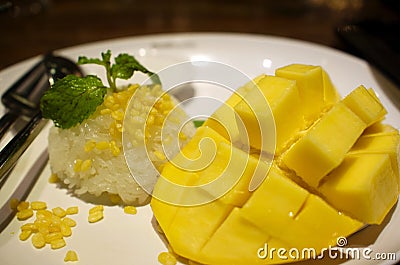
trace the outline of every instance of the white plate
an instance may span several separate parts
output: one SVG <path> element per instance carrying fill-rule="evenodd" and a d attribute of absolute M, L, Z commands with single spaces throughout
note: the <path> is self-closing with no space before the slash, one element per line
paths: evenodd
<path fill-rule="evenodd" d="M 261 73 L 273 74 L 276 68 L 292 63 L 300 63 L 320 65 L 326 69 L 341 95 L 345 95 L 360 84 L 374 88 L 388 111 L 387 122 L 398 128 L 400 127 L 400 112 L 396 106 L 399 102 L 398 91 L 364 61 L 330 48 L 309 43 L 281 38 L 242 34 L 170 34 L 117 39 L 78 46 L 58 51 L 58 53 L 75 60 L 81 55 L 96 57 L 109 48 L 115 55 L 122 52 L 133 54 L 147 67 L 155 72 L 175 63 L 193 60 L 211 60 L 231 65 L 252 78 Z M 18 238 L 20 223 L 14 218 L 0 235 L 0 261 L 1 265 L 22 264 L 64 264 L 63 258 L 68 249 L 76 250 L 80 259 L 79 264 L 147 264 L 158 264 L 157 257 L 160 252 L 166 251 L 166 247 L 152 226 L 152 213 L 149 206 L 139 208 L 136 216 L 125 215 L 120 207 L 105 207 L 105 219 L 95 224 L 89 224 L 86 219 L 88 209 L 93 205 L 71 195 L 64 189 L 57 188 L 55 184 L 48 184 L 50 171 L 47 165 L 26 200 L 42 200 L 47 202 L 49 207 L 61 206 L 66 207 L 76 205 L 80 207 L 80 214 L 72 217 L 79 223 L 73 230 L 73 236 L 67 239 L 67 247 L 57 250 L 52 250 L 48 247 L 38 250 L 33 247 L 29 241 L 21 242 Z M 368 227 L 350 238 L 350 243 L 368 246 L 375 252 L 396 252 L 399 259 L 400 249 L 400 212 L 398 204 L 385 225 Z M 0 191 L 0 201 L 3 205 L 16 186 L 31 169 L 47 146 L 47 128 L 39 136 L 17 165 L 9 179 Z M 8 68 L 0 72 L 0 92 L 2 93 L 25 71 L 39 59 L 33 58 Z M 86 67 L 85 71 L 102 76 L 102 70 L 97 67 Z M 353 260 L 349 264 L 365 264 L 365 260 L 361 261 Z M 370 260 L 372 265 L 383 261 Z M 5 110 L 1 106 L 0 113 Z M 395 90 L 383 90 L 389 88 Z"/>

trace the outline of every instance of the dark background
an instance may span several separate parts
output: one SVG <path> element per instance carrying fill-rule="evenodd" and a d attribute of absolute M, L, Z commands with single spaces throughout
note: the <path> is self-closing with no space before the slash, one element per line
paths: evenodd
<path fill-rule="evenodd" d="M 32 0 L 5 1 L 0 0 L 0 70 L 17 62 L 48 51 L 89 42 L 114 38 L 159 33 L 188 32 L 241 32 L 288 37 L 317 43 L 354 53 L 336 34 L 337 27 L 346 23 L 368 20 L 389 22 L 399 20 L 399 1 L 393 0 L 283 0 L 237 0 L 227 1 L 209 0 L 205 1 L 161 0 Z"/>

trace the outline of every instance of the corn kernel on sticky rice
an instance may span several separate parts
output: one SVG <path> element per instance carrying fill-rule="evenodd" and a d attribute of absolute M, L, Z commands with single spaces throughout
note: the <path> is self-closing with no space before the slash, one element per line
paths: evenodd
<path fill-rule="evenodd" d="M 142 204 L 147 200 L 148 196 L 135 181 L 132 177 L 125 161 L 122 150 L 122 134 L 123 128 L 122 124 L 127 105 L 134 92 L 139 99 L 135 102 L 140 110 L 148 108 L 153 98 L 157 97 L 163 93 L 161 87 L 141 87 L 134 85 L 122 91 L 106 95 L 104 102 L 90 118 L 74 128 L 66 129 L 51 128 L 49 136 L 49 161 L 52 171 L 58 178 L 78 195 L 86 193 L 98 196 L 105 192 L 119 196 L 124 204 Z M 162 151 L 159 137 L 155 137 L 160 132 L 162 123 L 167 113 L 163 113 L 174 105 L 173 99 L 168 96 L 164 99 L 163 103 L 158 105 L 151 120 L 148 124 L 151 128 L 151 133 L 146 136 L 152 139 L 149 143 L 154 151 Z M 185 143 L 193 133 L 195 127 L 190 124 L 184 132 L 184 136 L 179 139 L 181 144 Z M 177 135 L 179 123 L 175 124 L 171 121 L 168 126 L 167 134 Z M 154 163 L 161 164 L 163 156 L 153 155 Z M 146 119 L 139 113 L 130 113 L 136 119 Z M 186 120 L 186 115 L 175 117 L 179 120 Z M 143 161 L 144 157 L 137 157 L 138 164 Z M 144 136 L 144 132 L 137 132 L 139 136 Z M 171 151 L 177 153 L 179 149 Z"/>

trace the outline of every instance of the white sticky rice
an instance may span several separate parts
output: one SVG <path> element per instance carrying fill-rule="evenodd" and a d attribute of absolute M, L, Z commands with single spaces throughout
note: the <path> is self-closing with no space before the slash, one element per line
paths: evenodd
<path fill-rule="evenodd" d="M 160 167 L 167 159 L 162 155 L 165 149 L 161 143 L 160 134 L 162 129 L 164 134 L 184 136 L 178 139 L 179 145 L 172 145 L 167 147 L 169 153 L 168 157 L 173 156 L 179 152 L 179 147 L 189 141 L 195 130 L 193 124 L 189 122 L 181 129 L 182 123 L 187 117 L 183 110 L 169 113 L 173 118 L 163 119 L 169 112 L 164 110 L 170 102 L 175 106 L 176 101 L 168 95 L 165 100 L 168 104 L 158 104 L 159 109 L 152 107 L 155 98 L 159 97 L 164 93 L 160 86 L 140 86 L 136 85 L 117 93 L 111 93 L 107 95 L 104 102 L 91 117 L 79 125 L 69 129 L 62 129 L 54 127 L 50 129 L 48 150 L 51 170 L 63 183 L 77 195 L 89 194 L 99 196 L 107 193 L 114 196 L 118 195 L 124 204 L 140 205 L 148 201 L 149 195 L 136 182 L 132 176 L 125 160 L 122 144 L 122 126 L 124 115 L 137 115 L 130 118 L 142 121 L 147 118 L 141 112 L 125 111 L 130 98 L 135 94 L 135 109 L 147 110 L 151 107 L 155 109 L 152 113 L 155 118 L 154 122 L 150 121 L 147 126 L 146 132 L 135 131 L 138 137 L 146 137 L 146 142 L 151 151 L 150 159 L 156 167 Z M 148 154 L 137 152 L 135 165 L 140 166 L 140 161 L 145 161 Z M 129 144 L 129 152 L 135 153 L 135 144 Z M 160 125 L 165 120 L 164 128 Z"/>

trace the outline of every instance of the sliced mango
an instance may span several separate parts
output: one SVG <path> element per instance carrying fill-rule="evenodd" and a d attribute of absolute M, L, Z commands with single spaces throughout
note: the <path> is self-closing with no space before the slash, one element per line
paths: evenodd
<path fill-rule="evenodd" d="M 300 260 L 289 256 L 287 251 L 309 249 L 311 259 L 330 246 L 335 246 L 339 238 L 349 236 L 367 224 L 380 224 L 397 200 L 399 193 L 399 134 L 397 129 L 382 123 L 386 111 L 374 92 L 361 86 L 341 100 L 327 73 L 321 67 L 296 64 L 277 69 L 275 77 L 263 75 L 257 77 L 254 84 L 240 96 L 234 95 L 214 114 L 221 122 L 216 125 L 215 120 L 207 120 L 181 152 L 164 166 L 162 173 L 154 189 L 154 195 L 161 194 L 173 199 L 175 203 L 169 203 L 154 196 L 151 202 L 152 209 L 172 248 L 176 253 L 197 263 L 210 264 L 272 264 L 285 263 Z M 275 139 L 277 151 L 271 160 L 275 141 L 271 141 L 271 135 Z M 271 128 L 277 129 L 272 134 L 262 135 Z M 172 183 L 177 184 L 171 188 L 167 187 Z M 187 205 L 194 202 L 201 205 Z"/>
<path fill-rule="evenodd" d="M 292 245 L 300 249 L 305 248 L 314 248 L 317 254 L 324 248 L 331 246 L 335 246 L 339 237 L 346 237 L 359 229 L 363 226 L 363 223 L 353 219 L 338 211 L 332 207 L 319 197 L 311 193 L 300 212 L 294 217 L 294 221 L 289 224 L 279 237 L 279 239 Z"/>
<path fill-rule="evenodd" d="M 351 149 L 348 154 L 350 155 L 365 154 L 388 154 L 390 158 L 393 171 L 394 171 L 399 187 L 400 187 L 400 182 L 399 165 L 400 167 L 399 159 L 400 137 L 397 130 L 395 131 L 390 131 L 379 133 L 368 134 L 364 134 L 359 138 L 355 144 Z"/>
<path fill-rule="evenodd" d="M 272 111 L 275 123 L 276 133 L 276 153 L 279 154 L 293 141 L 294 141 L 293 136 L 297 134 L 300 130 L 304 128 L 304 114 L 302 111 L 302 102 L 300 101 L 298 89 L 295 83 L 291 80 L 271 76 L 267 76 L 258 82 L 258 86 L 264 95 L 266 97 Z M 287 115 L 290 114 L 290 119 Z"/>
<path fill-rule="evenodd" d="M 390 158 L 388 154 L 364 154 L 355 156 L 349 156 L 334 170 L 325 178 L 323 183 L 319 190 L 326 197 L 327 201 L 337 209 L 344 212 L 365 223 L 374 224 L 380 224 L 397 200 L 398 194 L 398 189 L 397 178 L 392 168 Z"/>
<path fill-rule="evenodd" d="M 324 102 L 325 108 L 329 108 L 340 100 L 340 96 L 338 92 L 332 82 L 329 76 L 326 71 L 322 69 L 323 86 L 324 92 Z"/>
<path fill-rule="evenodd" d="M 291 80 L 295 80 L 299 91 L 300 99 L 304 108 L 305 118 L 308 124 L 312 123 L 315 119 L 319 117 L 324 106 L 324 98 L 323 79 L 322 68 L 318 66 L 307 65 L 297 64 L 293 64 L 280 68 L 275 71 L 276 76 L 285 78 Z"/>
<path fill-rule="evenodd" d="M 249 200 L 243 206 L 241 210 L 243 217 L 263 231 L 267 232 L 270 236 L 279 238 L 282 232 L 298 213 L 309 195 L 309 192 L 299 186 L 283 174 L 285 173 L 275 166 L 273 166 L 270 171 L 267 177 L 257 190 L 253 194 Z"/>
<path fill-rule="evenodd" d="M 269 240 L 269 235 L 262 231 L 247 220 L 243 218 L 239 208 L 234 208 L 224 222 L 218 228 L 201 250 L 199 254 L 201 261 L 207 264 L 215 264 L 228 265 L 235 264 L 239 265 L 258 264 L 263 264 L 262 260 L 257 257 L 257 250 L 265 245 L 263 244 Z"/>
<path fill-rule="evenodd" d="M 247 93 L 248 91 L 253 90 L 257 83 L 260 79 L 264 78 L 265 75 L 262 74 L 236 90 L 211 116 L 205 121 L 204 126 L 207 126 L 213 129 L 228 140 L 234 143 L 238 142 L 240 139 L 239 130 L 237 126 L 236 120 L 236 116 L 235 112 L 233 108 L 237 105 Z"/>
<path fill-rule="evenodd" d="M 317 187 L 321 179 L 341 163 L 346 153 L 356 141 L 366 127 L 366 124 L 344 104 L 340 102 L 331 109 L 314 125 L 306 132 L 304 136 L 293 145 L 283 156 L 283 163 L 290 169 L 295 171 L 297 175 L 301 177 L 307 184 L 313 187 Z"/>
<path fill-rule="evenodd" d="M 360 86 L 355 89 L 347 96 L 343 99 L 343 103 L 350 109 L 360 117 L 366 124 L 368 126 L 374 123 L 382 118 L 387 112 L 379 101 L 374 93 L 368 90 L 364 86 Z"/>

